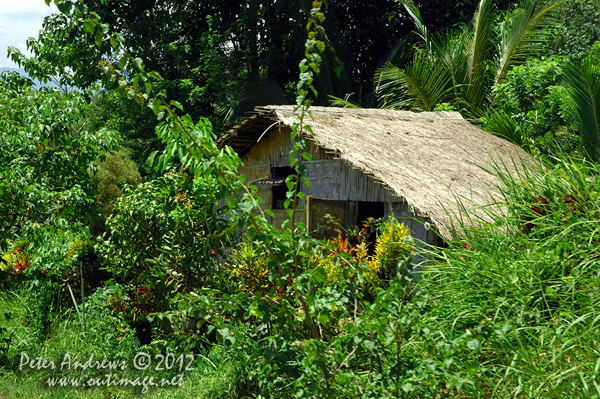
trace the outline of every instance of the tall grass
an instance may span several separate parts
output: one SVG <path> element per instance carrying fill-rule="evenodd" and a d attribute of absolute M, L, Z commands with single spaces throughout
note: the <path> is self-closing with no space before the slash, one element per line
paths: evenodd
<path fill-rule="evenodd" d="M 61 361 L 67 352 L 80 361 L 84 361 L 93 355 L 94 359 L 127 360 L 126 371 L 115 373 L 120 377 L 135 379 L 146 375 L 155 377 L 157 381 L 162 377 L 170 377 L 168 371 L 152 370 L 144 372 L 132 368 L 131 361 L 137 352 L 147 352 L 154 356 L 162 350 L 156 345 L 140 347 L 131 330 L 114 327 L 115 318 L 98 306 L 87 306 L 90 316 L 84 329 L 75 312 L 67 312 L 54 323 L 46 341 L 40 342 L 32 332 L 31 316 L 26 297 L 13 293 L 0 293 L 0 313 L 12 315 L 2 324 L 13 338 L 8 363 L 0 365 L 0 398 L 136 398 L 141 396 L 145 398 L 193 398 L 222 399 L 243 397 L 245 361 L 236 357 L 220 346 L 205 355 L 197 355 L 193 364 L 195 370 L 186 373 L 181 386 L 173 388 L 152 388 L 146 393 L 141 392 L 141 387 L 104 386 L 93 388 L 48 386 L 45 382 L 48 378 L 64 376 L 79 377 L 84 381 L 90 377 L 99 378 L 110 371 L 100 370 L 79 371 L 71 373 L 59 371 Z M 39 357 L 57 362 L 56 369 L 19 369 L 20 352 L 24 352 L 32 359 Z M 180 353 L 185 351 L 172 348 L 167 352 Z"/>
<path fill-rule="evenodd" d="M 565 157 L 533 167 L 524 165 L 521 172 L 511 174 L 505 164 L 497 163 L 490 169 L 500 177 L 502 198 L 501 204 L 484 210 L 490 220 L 486 223 L 467 214 L 453 218 L 462 234 L 443 251 L 433 250 L 428 254 L 438 259 L 425 269 L 421 287 L 437 299 L 429 321 L 443 334 L 451 334 L 484 326 L 491 332 L 482 350 L 480 360 L 487 369 L 469 389 L 471 397 L 492 398 L 600 398 L 600 232 L 599 217 L 600 182 L 597 178 L 599 167 L 580 164 Z"/>

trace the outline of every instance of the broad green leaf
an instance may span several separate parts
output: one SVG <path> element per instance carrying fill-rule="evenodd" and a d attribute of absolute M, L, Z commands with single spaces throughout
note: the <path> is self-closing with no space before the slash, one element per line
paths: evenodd
<path fill-rule="evenodd" d="M 117 40 L 112 36 L 110 38 L 111 47 L 114 49 L 118 48 L 119 46 L 119 41 Z"/>
<path fill-rule="evenodd" d="M 99 30 L 97 30 L 95 34 L 95 42 L 96 46 L 100 46 L 102 43 L 103 37 L 104 37 L 102 32 Z"/>
<path fill-rule="evenodd" d="M 93 34 L 96 26 L 96 22 L 89 18 L 87 18 L 84 22 L 84 28 L 88 33 Z"/>
<path fill-rule="evenodd" d="M 330 318 L 327 314 L 321 314 L 318 319 L 319 323 L 323 325 L 327 324 Z"/>

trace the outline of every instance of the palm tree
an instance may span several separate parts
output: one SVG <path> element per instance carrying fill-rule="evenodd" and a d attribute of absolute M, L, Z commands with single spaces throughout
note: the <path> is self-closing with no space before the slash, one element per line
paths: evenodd
<path fill-rule="evenodd" d="M 590 55 L 580 63 L 572 62 L 568 64 L 563 73 L 569 94 L 572 100 L 579 124 L 580 138 L 580 150 L 584 155 L 588 156 L 590 161 L 598 162 L 600 158 L 599 140 L 600 136 L 600 67 L 598 58 Z"/>
<path fill-rule="evenodd" d="M 426 111 L 433 110 L 438 103 L 445 102 L 453 103 L 469 115 L 475 116 L 484 108 L 493 85 L 502 81 L 510 69 L 524 62 L 527 58 L 537 56 L 549 39 L 548 30 L 553 20 L 553 13 L 561 0 L 538 1 L 534 0 L 525 1 L 514 12 L 506 14 L 500 26 L 500 32 L 495 31 L 496 10 L 491 0 L 481 0 L 473 18 L 471 29 L 465 32 L 453 31 L 431 38 L 423 22 L 418 9 L 411 0 L 402 0 L 413 22 L 422 41 L 422 47 L 417 50 L 413 60 L 403 69 L 391 64 L 379 69 L 376 74 L 377 91 L 381 106 L 391 108 L 408 108 Z"/>

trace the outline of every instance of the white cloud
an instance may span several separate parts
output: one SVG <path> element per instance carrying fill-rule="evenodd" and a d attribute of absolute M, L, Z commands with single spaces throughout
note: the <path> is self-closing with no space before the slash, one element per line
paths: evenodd
<path fill-rule="evenodd" d="M 42 25 L 44 18 L 50 14 L 58 12 L 57 8 L 51 3 L 51 7 L 47 6 L 44 0 L 0 0 L 0 67 L 7 67 L 16 68 L 17 66 L 7 58 L 7 54 L 6 50 L 10 46 L 16 47 L 27 54 L 25 42 L 30 37 L 37 37 Z"/>

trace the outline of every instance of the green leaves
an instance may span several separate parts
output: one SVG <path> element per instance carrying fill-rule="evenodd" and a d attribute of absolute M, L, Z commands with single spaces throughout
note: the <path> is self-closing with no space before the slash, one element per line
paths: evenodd
<path fill-rule="evenodd" d="M 512 117 L 505 112 L 492 109 L 491 108 L 483 119 L 484 121 L 484 128 L 490 131 L 494 134 L 507 140 L 519 146 L 529 152 L 533 151 L 533 144 L 521 127 Z"/>
<path fill-rule="evenodd" d="M 451 77 L 448 70 L 443 65 L 437 64 L 434 58 L 422 51 L 415 58 L 412 63 L 403 70 L 390 64 L 378 70 L 376 76 L 378 96 L 382 107 L 394 109 L 411 109 L 423 111 L 433 111 L 436 105 L 443 102 L 452 101 L 453 88 Z"/>
<path fill-rule="evenodd" d="M 0 218 L 0 240 L 5 240 L 7 234 L 15 234 L 31 225 L 55 224 L 62 219 L 73 223 L 88 222 L 98 214 L 94 202 L 94 184 L 89 172 L 103 152 L 115 150 L 119 138 L 117 132 L 104 130 L 91 133 L 82 121 L 87 102 L 79 92 L 67 94 L 55 91 L 41 92 L 29 90 L 27 86 L 15 87 L 15 83 L 3 76 L 0 80 L 0 96 L 3 100 L 0 109 L 0 128 L 3 133 L 0 143 L 0 173 L 3 182 Z"/>
<path fill-rule="evenodd" d="M 551 31 L 555 21 L 555 17 L 554 13 L 560 3 L 560 0 L 554 0 L 545 2 L 530 1 L 523 2 L 520 7 L 512 13 L 507 14 L 502 26 L 502 36 L 499 45 L 499 52 L 496 62 L 495 83 L 502 82 L 506 74 L 513 66 L 521 64 L 528 58 L 537 56 L 542 46 L 552 40 Z"/>
<path fill-rule="evenodd" d="M 496 11 L 492 0 L 481 0 L 472 21 L 472 30 L 465 32 L 455 31 L 430 39 L 417 8 L 411 0 L 404 3 L 424 42 L 424 48 L 416 51 L 414 59 L 403 69 L 388 64 L 376 72 L 377 94 L 382 106 L 397 109 L 405 108 L 429 111 L 442 102 L 457 104 L 470 115 L 476 116 L 483 108 L 494 84 L 502 81 L 510 69 L 537 55 L 547 41 L 553 14 L 559 0 L 547 2 L 525 1 L 515 11 L 506 14 L 502 27 L 502 36 L 495 46 L 494 24 L 496 20 Z"/>
<path fill-rule="evenodd" d="M 97 23 L 93 20 L 90 18 L 86 18 L 84 22 L 84 26 L 87 33 L 93 34 L 95 30 Z"/>
<path fill-rule="evenodd" d="M 580 132 L 581 148 L 583 153 L 588 156 L 591 161 L 596 162 L 600 159 L 599 138 L 600 140 L 600 68 L 597 58 L 593 57 L 588 57 L 579 64 L 572 62 L 567 65 L 564 71 L 565 80 L 568 86 L 568 91 L 575 108 L 579 122 Z"/>

